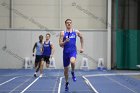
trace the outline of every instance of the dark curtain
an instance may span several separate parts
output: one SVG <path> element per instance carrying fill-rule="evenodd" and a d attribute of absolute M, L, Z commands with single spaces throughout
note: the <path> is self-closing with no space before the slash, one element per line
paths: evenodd
<path fill-rule="evenodd" d="M 139 64 L 140 64 L 140 30 L 140 1 L 138 0 L 113 0 L 112 18 L 114 19 L 112 29 L 115 34 L 115 38 L 111 39 L 116 42 L 114 47 L 111 49 L 114 50 L 114 49 L 117 50 L 112 52 L 114 53 L 112 53 L 115 60 L 111 60 L 113 61 L 112 66 L 116 66 L 117 69 L 139 69 L 135 66 Z M 114 33 L 113 36 L 114 38 Z M 113 43 L 112 45 L 114 45 Z M 114 56 L 115 54 L 115 58 Z"/>

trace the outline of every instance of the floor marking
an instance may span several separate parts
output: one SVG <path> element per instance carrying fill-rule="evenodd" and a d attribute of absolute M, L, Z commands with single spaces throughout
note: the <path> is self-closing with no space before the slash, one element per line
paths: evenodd
<path fill-rule="evenodd" d="M 25 83 L 29 81 L 32 77 L 28 78 L 27 80 L 16 87 L 9 92 L 10 93 L 14 92 L 15 90 L 18 91 L 16 89 L 23 85 Z"/>
<path fill-rule="evenodd" d="M 56 79 L 55 86 L 54 84 L 53 92 L 51 93 L 55 93 L 56 86 L 59 79 L 60 74 L 60 70 L 59 69 L 58 75 Z"/>
<path fill-rule="evenodd" d="M 37 78 L 29 85 L 22 91 L 19 93 L 23 93 L 36 82 L 40 77 Z"/>
<path fill-rule="evenodd" d="M 101 76 L 110 76 L 123 75 L 140 75 L 140 73 L 113 73 L 111 74 L 97 74 L 89 75 L 85 75 L 83 76 L 88 77 Z"/>
<path fill-rule="evenodd" d="M 0 86 L 1 86 L 17 78 L 19 77 L 15 77 L 13 78 L 8 80 L 0 84 Z"/>
<path fill-rule="evenodd" d="M 139 93 L 135 91 L 126 86 L 118 81 L 108 77 L 105 77 L 116 83 L 120 85 L 121 86 L 126 88 L 134 93 Z"/>
<path fill-rule="evenodd" d="M 60 77 L 60 79 L 58 80 L 60 80 L 58 88 L 58 93 L 60 93 L 61 89 L 61 87 L 62 79 L 65 77 Z"/>
<path fill-rule="evenodd" d="M 95 93 L 99 93 L 93 86 L 88 79 L 84 76 L 82 76 L 84 79 L 87 85 L 91 87 L 91 88 Z"/>

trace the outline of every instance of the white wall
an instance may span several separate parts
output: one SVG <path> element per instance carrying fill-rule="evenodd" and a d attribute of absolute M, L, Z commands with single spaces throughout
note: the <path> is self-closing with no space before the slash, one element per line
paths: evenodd
<path fill-rule="evenodd" d="M 106 29 L 107 12 L 106 10 L 107 0 L 12 0 L 12 28 L 17 28 L 21 31 L 15 30 L 0 30 L 0 68 L 22 68 L 23 64 L 23 62 L 13 56 L 10 55 L 1 49 L 6 43 L 8 49 L 23 58 L 28 57 L 32 58 L 32 48 L 34 43 L 38 40 L 38 36 L 42 33 L 45 37 L 46 31 L 40 31 L 42 30 L 35 31 L 27 30 L 29 31 L 19 29 L 48 29 L 50 30 L 55 29 L 55 33 L 58 33 L 54 35 L 53 35 L 51 39 L 54 43 L 56 48 L 55 54 L 56 64 L 57 68 L 61 68 L 63 67 L 62 62 L 62 49 L 59 47 L 58 42 L 58 38 L 56 35 L 60 34 L 59 33 L 58 29 L 64 29 L 65 27 L 64 22 L 67 18 L 71 18 L 73 21 L 73 26 L 77 28 L 78 29 Z M 93 30 L 87 31 L 85 30 L 81 33 L 83 33 L 85 41 L 84 46 L 85 51 L 84 53 L 97 61 L 99 57 L 103 57 L 106 64 L 107 58 L 107 31 L 97 30 Z M 9 4 L 9 0 L 0 0 L 0 28 L 9 28 Z M 77 60 L 77 64 L 76 68 L 79 68 L 83 56 L 79 55 L 78 54 Z M 95 68 L 97 64 L 92 60 L 89 60 L 89 63 L 90 69 Z M 3 6 L 3 4 L 4 3 L 7 5 Z M 76 43 L 79 45 L 79 41 Z"/>
<path fill-rule="evenodd" d="M 7 4 L 9 7 L 9 0 L 0 0 L 0 28 L 9 28 L 9 9 L 6 9 L 4 5 Z"/>
<path fill-rule="evenodd" d="M 107 0 L 81 0 L 83 1 L 77 0 L 12 0 L 12 26 L 13 28 L 24 29 L 22 28 L 29 29 L 42 29 L 39 25 L 39 24 L 48 28 L 51 29 L 63 29 L 64 27 L 64 22 L 67 18 L 71 18 L 75 24 L 75 28 L 76 27 L 79 29 L 104 29 L 106 28 L 106 10 Z M 0 10 L 3 14 L 1 12 L 0 17 L 0 21 L 5 21 L 0 23 L 0 28 L 5 28 L 5 24 L 7 28 L 8 26 L 9 14 L 9 9 L 4 6 L 1 5 Z M 9 5 L 9 0 L 1 0 L 1 2 L 3 2 Z M 38 24 L 33 23 L 35 22 L 38 23 Z M 104 20 L 105 22 L 101 22 Z"/>
<path fill-rule="evenodd" d="M 23 66 L 23 62 L 14 57 L 15 56 L 10 55 L 4 51 L 3 52 L 2 48 L 5 44 L 6 43 L 8 49 L 18 55 L 22 57 L 23 58 L 28 57 L 32 58 L 32 48 L 35 42 L 38 41 L 38 37 L 41 33 L 44 37 L 47 31 L 28 31 L 22 30 L 18 31 L 12 30 L 14 31 L 8 30 L 0 30 L 0 64 L 0 68 L 22 68 Z M 106 65 L 107 57 L 107 31 L 82 31 L 84 38 L 84 53 L 92 58 L 97 61 L 99 57 L 100 58 L 104 58 Z M 59 36 L 58 38 L 59 31 L 55 31 L 56 34 L 51 36 L 51 40 L 54 44 L 55 48 L 55 52 L 54 56 L 56 61 L 56 67 L 59 68 L 63 68 L 62 61 L 62 48 L 59 47 L 58 40 Z M 81 59 L 82 61 L 83 56 L 78 54 L 77 57 L 77 63 L 76 68 L 79 69 L 81 64 Z M 89 68 L 91 69 L 95 69 L 97 65 L 94 61 L 89 59 Z M 77 43 L 78 48 L 80 48 L 80 45 L 79 40 L 78 38 Z"/>

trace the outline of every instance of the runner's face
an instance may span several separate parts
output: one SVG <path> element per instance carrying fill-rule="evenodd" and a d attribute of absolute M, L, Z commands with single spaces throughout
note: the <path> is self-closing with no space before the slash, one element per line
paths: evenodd
<path fill-rule="evenodd" d="M 46 40 L 49 40 L 50 38 L 50 36 L 48 35 L 46 35 Z"/>
<path fill-rule="evenodd" d="M 67 29 L 73 28 L 72 27 L 72 21 L 68 20 L 68 22 L 67 20 L 65 24 Z"/>
<path fill-rule="evenodd" d="M 42 43 L 43 40 L 43 37 L 41 37 L 43 36 L 39 37 L 39 39 Z"/>

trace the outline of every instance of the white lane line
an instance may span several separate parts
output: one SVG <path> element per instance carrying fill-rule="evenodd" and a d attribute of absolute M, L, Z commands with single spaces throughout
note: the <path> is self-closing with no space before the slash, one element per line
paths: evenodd
<path fill-rule="evenodd" d="M 59 69 L 58 75 L 56 79 L 54 87 L 52 93 L 55 93 L 56 86 L 58 83 L 59 78 L 60 74 L 60 70 Z"/>
<path fill-rule="evenodd" d="M 56 81 L 60 78 L 57 77 L 55 80 L 55 83 L 53 88 L 52 93 L 55 93 L 56 86 L 58 82 Z"/>
<path fill-rule="evenodd" d="M 60 80 L 58 88 L 58 93 L 62 93 L 60 92 L 61 90 L 62 79 L 65 77 L 60 77 Z"/>
<path fill-rule="evenodd" d="M 112 73 L 110 74 L 99 74 L 89 75 L 85 75 L 83 76 L 88 77 L 101 76 L 110 76 L 123 75 L 140 75 L 140 73 Z"/>
<path fill-rule="evenodd" d="M 105 77 L 116 83 L 120 85 L 121 86 L 126 88 L 134 93 L 139 93 L 135 91 L 126 86 L 118 81 L 108 77 Z"/>
<path fill-rule="evenodd" d="M 19 93 L 23 93 L 36 82 L 40 77 L 37 78 L 30 84 L 22 91 Z"/>
<path fill-rule="evenodd" d="M 28 78 L 27 80 L 16 87 L 9 92 L 10 93 L 14 92 L 15 90 L 30 80 L 32 77 Z"/>
<path fill-rule="evenodd" d="M 0 84 L 0 86 L 1 86 L 17 78 L 19 77 L 15 77 L 13 78 L 12 78 Z"/>
<path fill-rule="evenodd" d="M 93 86 L 88 79 L 84 76 L 82 76 L 87 84 L 87 85 L 91 87 L 91 88 L 95 93 L 99 93 Z"/>

